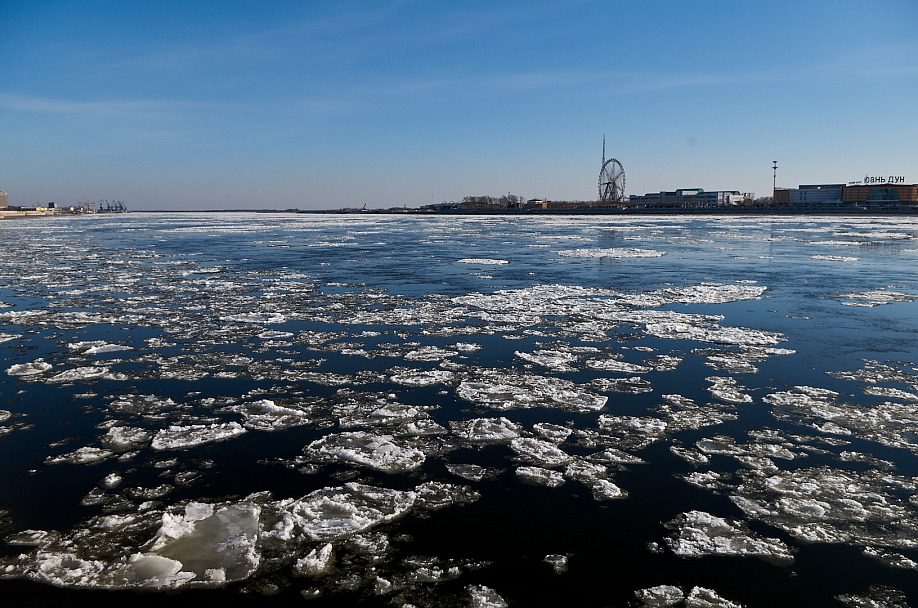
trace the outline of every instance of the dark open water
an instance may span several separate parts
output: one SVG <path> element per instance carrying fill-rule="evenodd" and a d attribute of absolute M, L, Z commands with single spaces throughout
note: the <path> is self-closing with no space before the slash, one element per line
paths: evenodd
<path fill-rule="evenodd" d="M 0 222 L 5 261 L 0 267 L 0 534 L 0 595 L 5 606 L 37 601 L 74 605 L 203 605 L 532 606 L 904 606 L 918 601 L 918 221 L 908 218 L 654 218 L 326 216 L 247 214 L 135 214 Z"/>

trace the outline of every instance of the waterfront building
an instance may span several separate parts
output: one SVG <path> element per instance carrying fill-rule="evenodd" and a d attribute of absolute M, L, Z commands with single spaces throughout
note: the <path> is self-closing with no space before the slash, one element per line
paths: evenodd
<path fill-rule="evenodd" d="M 0 191 L 0 209 L 7 209 L 8 207 L 8 196 L 6 192 L 4 191 Z"/>
<path fill-rule="evenodd" d="M 864 205 L 887 205 L 918 204 L 918 184 L 887 184 L 863 184 L 845 185 L 842 194 L 842 202 L 851 204 Z"/>
<path fill-rule="evenodd" d="M 788 197 L 790 205 L 807 205 L 822 204 L 830 202 L 841 203 L 844 184 L 825 184 L 821 185 L 801 185 L 796 189 L 792 189 L 788 190 Z"/>
<path fill-rule="evenodd" d="M 866 184 L 846 184 L 801 185 L 797 188 L 776 188 L 774 192 L 774 206 L 815 206 L 836 205 L 881 206 L 918 205 L 918 184 L 890 183 L 874 183 Z"/>
<path fill-rule="evenodd" d="M 743 194 L 738 191 L 706 191 L 701 188 L 685 188 L 672 191 L 662 191 L 658 193 L 648 193 L 644 195 L 631 195 L 630 200 L 631 206 L 654 206 L 684 208 L 722 207 L 742 204 L 746 198 L 752 196 Z"/>

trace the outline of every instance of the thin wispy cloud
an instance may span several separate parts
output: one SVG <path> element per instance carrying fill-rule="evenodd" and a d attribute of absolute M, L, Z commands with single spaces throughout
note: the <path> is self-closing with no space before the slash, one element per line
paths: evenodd
<path fill-rule="evenodd" d="M 215 104 L 189 102 L 134 100 L 110 100 L 80 101 L 23 95 L 0 94 L 0 108 L 10 111 L 30 112 L 69 115 L 117 116 L 135 116 L 141 114 L 149 114 L 169 112 L 173 113 L 181 111 L 215 109 Z"/>

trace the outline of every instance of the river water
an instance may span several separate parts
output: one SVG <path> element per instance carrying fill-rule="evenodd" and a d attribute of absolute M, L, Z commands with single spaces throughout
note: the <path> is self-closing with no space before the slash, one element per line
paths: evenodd
<path fill-rule="evenodd" d="M 918 222 L 913 218 L 695 217 L 500 217 L 219 213 L 135 214 L 2 221 L 3 263 L 0 267 L 0 536 L 0 594 L 15 605 L 37 601 L 99 606 L 177 604 L 429 606 L 903 606 L 918 602 Z"/>

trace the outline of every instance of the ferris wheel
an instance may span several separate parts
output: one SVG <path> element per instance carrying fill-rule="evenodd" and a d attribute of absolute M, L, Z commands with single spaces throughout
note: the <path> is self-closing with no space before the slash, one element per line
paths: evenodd
<path fill-rule="evenodd" d="M 603 162 L 599 178 L 599 199 L 601 203 L 620 203 L 624 202 L 625 174 L 622 164 L 618 160 L 613 158 Z"/>

